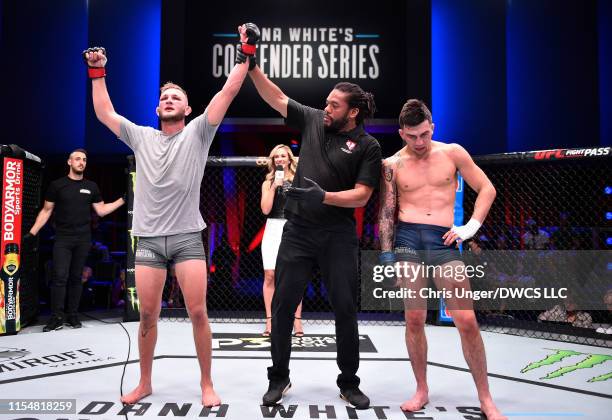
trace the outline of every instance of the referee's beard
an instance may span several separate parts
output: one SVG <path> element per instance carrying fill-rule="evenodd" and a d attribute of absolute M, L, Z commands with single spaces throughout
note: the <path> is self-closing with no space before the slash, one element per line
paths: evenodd
<path fill-rule="evenodd" d="M 338 119 L 332 119 L 331 115 L 327 115 L 327 116 L 331 121 L 329 125 L 324 125 L 325 130 L 326 132 L 337 133 L 343 130 L 347 125 L 349 121 L 348 115 L 348 111 L 343 117 Z"/>

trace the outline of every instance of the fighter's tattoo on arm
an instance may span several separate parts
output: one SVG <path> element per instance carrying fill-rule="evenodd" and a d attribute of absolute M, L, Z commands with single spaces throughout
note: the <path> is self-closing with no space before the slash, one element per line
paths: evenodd
<path fill-rule="evenodd" d="M 384 174 L 384 177 L 387 182 L 391 182 L 393 177 L 393 170 L 390 168 L 386 168 L 386 166 L 383 170 Z"/>
<path fill-rule="evenodd" d="M 400 158 L 398 154 L 398 161 L 396 166 L 398 170 L 399 169 L 403 167 L 403 162 L 401 158 L 401 156 Z"/>
<path fill-rule="evenodd" d="M 393 177 L 393 168 L 385 166 L 383 169 L 383 181 L 381 187 L 381 199 L 379 215 L 379 231 L 381 246 L 382 251 L 390 251 L 393 247 L 394 220 L 396 205 L 396 186 Z"/>

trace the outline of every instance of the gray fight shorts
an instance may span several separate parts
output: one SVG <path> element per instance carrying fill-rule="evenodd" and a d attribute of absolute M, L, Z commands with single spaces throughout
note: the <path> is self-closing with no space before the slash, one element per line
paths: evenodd
<path fill-rule="evenodd" d="M 201 232 L 194 232 L 167 236 L 149 237 L 139 237 L 135 257 L 135 265 L 143 265 L 156 268 L 166 268 L 169 260 L 173 260 L 175 264 L 188 260 L 206 260 L 201 234 Z"/>

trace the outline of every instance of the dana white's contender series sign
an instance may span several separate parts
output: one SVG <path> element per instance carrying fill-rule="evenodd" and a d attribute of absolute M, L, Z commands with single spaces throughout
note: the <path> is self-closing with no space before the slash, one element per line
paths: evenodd
<path fill-rule="evenodd" d="M 290 97 L 306 105 L 322 108 L 329 93 L 337 82 L 346 81 L 357 83 L 365 90 L 374 93 L 378 111 L 376 118 L 397 118 L 403 104 L 408 97 L 419 97 L 429 102 L 430 37 L 428 1 L 389 1 L 374 3 L 359 0 L 349 3 L 312 0 L 308 2 L 264 0 L 237 5 L 233 2 L 206 2 L 186 0 L 183 13 L 177 13 L 176 9 L 168 10 L 162 23 L 162 79 L 184 82 L 192 106 L 203 109 L 222 86 L 234 66 L 236 45 L 240 42 L 236 27 L 241 23 L 253 22 L 260 28 L 261 36 L 256 55 L 259 68 Z M 228 112 L 227 117 L 279 117 L 259 97 L 252 83 L 246 80 Z M 184 34 L 177 34 L 176 28 L 185 28 Z"/>
<path fill-rule="evenodd" d="M 272 79 L 313 79 L 378 79 L 381 75 L 379 62 L 381 49 L 379 43 L 380 34 L 358 34 L 353 27 L 262 27 L 257 57 L 260 68 Z M 227 77 L 234 65 L 235 49 L 235 38 L 231 37 L 234 43 L 222 42 L 221 34 L 212 34 L 219 40 L 212 46 L 212 77 Z"/>

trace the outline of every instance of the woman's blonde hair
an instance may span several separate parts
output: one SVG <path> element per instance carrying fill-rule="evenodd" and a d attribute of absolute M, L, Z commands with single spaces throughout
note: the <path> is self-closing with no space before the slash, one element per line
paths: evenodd
<path fill-rule="evenodd" d="M 297 165 L 297 160 L 294 156 L 289 146 L 282 144 L 277 144 L 272 150 L 269 155 L 268 160 L 268 172 L 265 179 L 267 181 L 272 181 L 274 178 L 274 173 L 276 169 L 274 163 L 274 156 L 280 148 L 284 148 L 286 149 L 289 161 L 288 168 L 292 179 L 295 174 Z"/>

